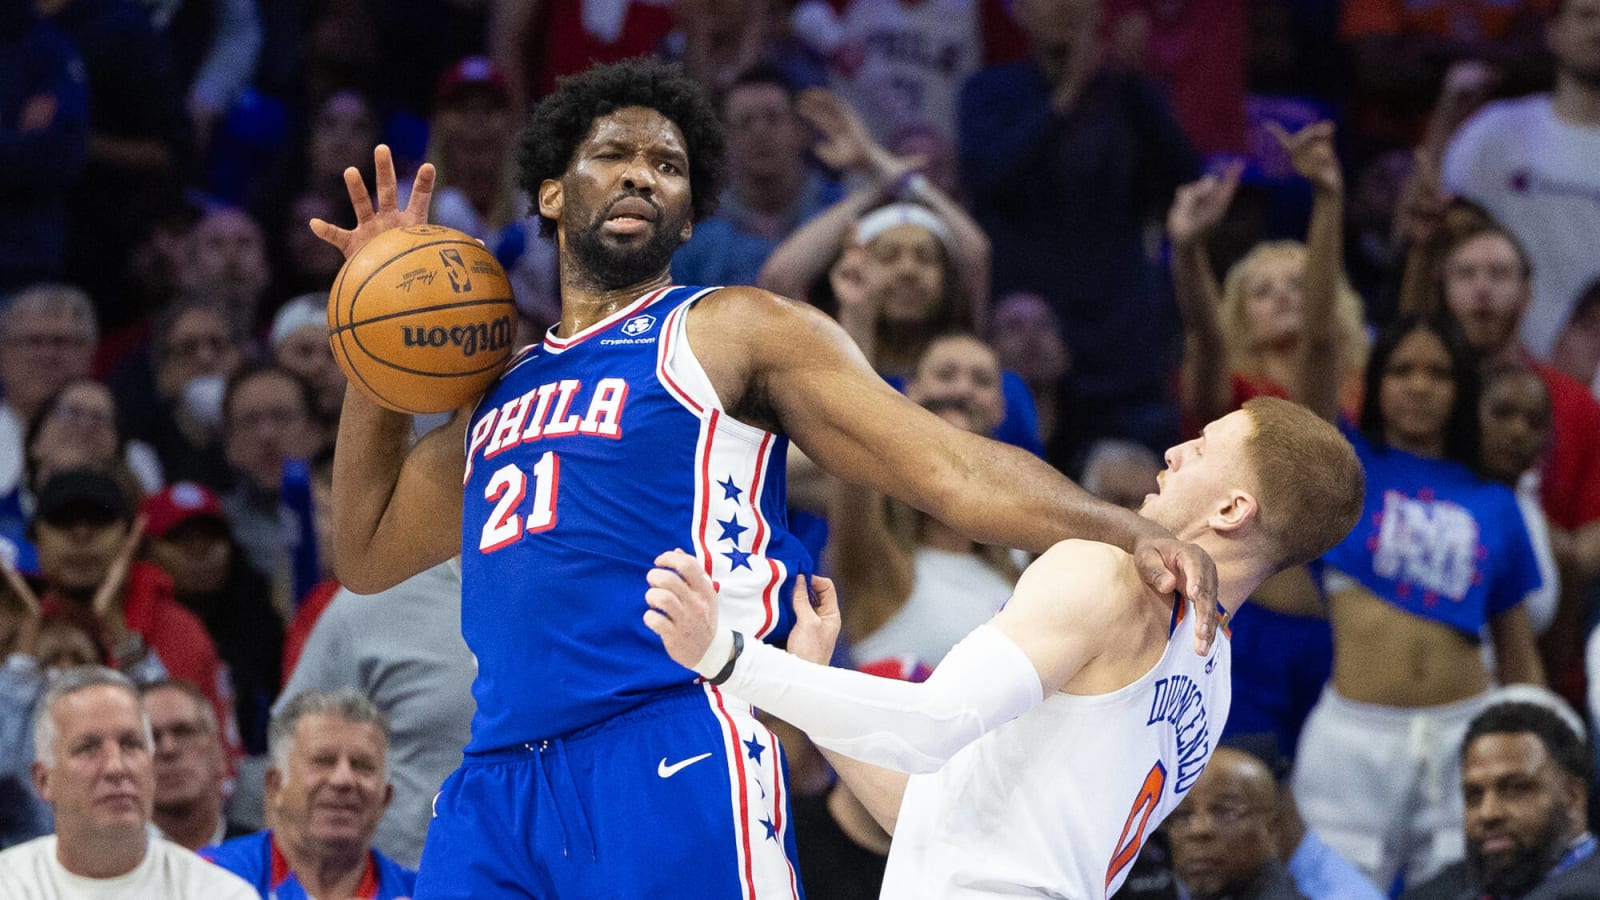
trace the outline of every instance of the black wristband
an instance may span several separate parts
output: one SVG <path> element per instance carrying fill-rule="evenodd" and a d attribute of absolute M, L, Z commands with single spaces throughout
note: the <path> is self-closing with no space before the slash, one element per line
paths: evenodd
<path fill-rule="evenodd" d="M 738 659 L 742 653 L 744 646 L 744 638 L 741 632 L 734 630 L 732 634 L 733 640 L 733 649 L 728 661 L 714 676 L 708 679 L 708 683 L 714 686 L 719 686 L 726 682 L 731 676 Z"/>

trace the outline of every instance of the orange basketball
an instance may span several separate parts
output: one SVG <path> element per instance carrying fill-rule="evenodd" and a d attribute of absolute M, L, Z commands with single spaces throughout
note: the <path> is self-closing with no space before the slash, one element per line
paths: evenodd
<path fill-rule="evenodd" d="M 345 263 L 335 281 L 328 303 L 329 340 L 335 357 L 351 383 L 384 407 L 408 414 L 451 411 L 475 399 L 494 381 L 512 350 L 517 321 L 510 282 L 494 256 L 466 233 L 437 225 L 414 225 L 382 232 Z"/>

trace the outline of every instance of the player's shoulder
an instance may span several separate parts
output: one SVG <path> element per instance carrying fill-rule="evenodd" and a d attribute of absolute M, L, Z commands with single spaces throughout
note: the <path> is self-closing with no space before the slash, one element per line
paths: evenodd
<path fill-rule="evenodd" d="M 696 327 L 704 326 L 721 340 L 752 344 L 771 351 L 797 350 L 810 344 L 811 340 L 833 323 L 824 313 L 807 303 L 790 299 L 760 288 L 749 286 L 727 286 L 702 295 L 690 310 L 688 321 Z"/>
<path fill-rule="evenodd" d="M 1034 566 L 1044 564 L 1045 568 L 1053 570 L 1070 569 L 1079 570 L 1086 565 L 1109 570 L 1131 564 L 1132 556 L 1121 548 L 1111 544 L 1087 539 L 1068 539 L 1056 543 L 1036 560 Z"/>
<path fill-rule="evenodd" d="M 1120 574 L 1132 570 L 1132 556 L 1116 546 L 1091 540 L 1071 539 L 1056 543 L 1025 569 L 1019 584 L 1020 590 L 1042 590 L 1048 595 L 1076 606 L 1086 602 L 1097 603 L 1110 600 L 1115 592 L 1110 589 Z"/>

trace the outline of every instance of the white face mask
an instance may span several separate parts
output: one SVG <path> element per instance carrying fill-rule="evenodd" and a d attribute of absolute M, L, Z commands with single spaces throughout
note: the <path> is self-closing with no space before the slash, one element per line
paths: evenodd
<path fill-rule="evenodd" d="M 202 375 L 185 382 L 181 392 L 181 403 L 184 410 L 195 423 L 210 430 L 221 429 L 223 398 L 226 385 L 223 375 Z"/>

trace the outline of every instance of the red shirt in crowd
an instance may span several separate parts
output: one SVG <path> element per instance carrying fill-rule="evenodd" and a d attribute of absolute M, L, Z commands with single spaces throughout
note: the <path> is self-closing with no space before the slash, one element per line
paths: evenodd
<path fill-rule="evenodd" d="M 1551 403 L 1552 441 L 1550 453 L 1544 468 L 1542 487 L 1542 504 L 1552 524 L 1566 530 L 1577 529 L 1600 518 L 1600 405 L 1586 387 L 1558 370 L 1530 358 L 1526 361 L 1545 384 Z"/>

